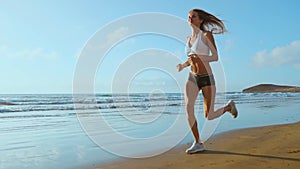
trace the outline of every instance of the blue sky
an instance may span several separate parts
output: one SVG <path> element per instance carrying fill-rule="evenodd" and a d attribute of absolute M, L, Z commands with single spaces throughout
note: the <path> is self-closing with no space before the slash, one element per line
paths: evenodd
<path fill-rule="evenodd" d="M 74 72 L 76 68 L 77 59 L 83 47 L 94 34 L 110 23 L 126 16 L 143 12 L 155 12 L 164 13 L 186 19 L 189 10 L 195 8 L 201 8 L 216 15 L 224 21 L 229 32 L 223 35 L 215 35 L 220 57 L 219 64 L 223 67 L 226 84 L 226 91 L 240 91 L 245 88 L 261 83 L 269 83 L 300 86 L 300 33 L 299 12 L 300 1 L 292 0 L 268 0 L 264 1 L 256 0 L 212 0 L 208 1 L 200 0 L 171 1 L 156 0 L 148 1 L 140 0 L 78 1 L 68 0 L 62 1 L 54 0 L 50 1 L 28 0 L 24 1 L 18 0 L 0 1 L 0 18 L 1 22 L 0 31 L 0 64 L 1 74 L 0 93 L 71 93 L 72 89 Z M 144 35 L 142 36 L 134 37 L 124 41 L 107 55 L 108 62 L 103 61 L 99 66 L 95 81 L 95 91 L 99 93 L 111 92 L 112 78 L 107 71 L 118 68 L 113 66 L 109 68 L 110 62 L 118 65 L 120 60 L 125 58 L 120 58 L 124 53 L 128 55 L 145 49 L 156 48 L 174 53 L 185 60 L 182 44 L 171 39 L 156 35 Z M 132 84 L 128 87 L 130 91 L 135 92 L 158 90 L 169 92 L 178 92 L 178 88 L 167 72 L 160 72 L 156 70 L 146 70 L 131 78 Z M 187 71 L 178 73 L 186 77 Z M 225 79 L 216 79 L 217 83 Z M 191 32 L 185 32 L 188 36 Z M 143 62 L 141 59 L 136 62 Z"/>

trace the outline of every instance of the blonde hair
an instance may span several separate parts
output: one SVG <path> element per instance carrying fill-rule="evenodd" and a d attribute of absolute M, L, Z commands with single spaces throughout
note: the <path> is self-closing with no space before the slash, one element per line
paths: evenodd
<path fill-rule="evenodd" d="M 189 12 L 193 12 L 192 11 L 197 13 L 200 19 L 203 19 L 203 21 L 200 26 L 200 30 L 204 31 L 208 31 L 214 34 L 221 34 L 226 32 L 227 31 L 224 24 L 222 20 L 221 20 L 215 16 L 203 10 L 199 9 L 193 9 Z"/>

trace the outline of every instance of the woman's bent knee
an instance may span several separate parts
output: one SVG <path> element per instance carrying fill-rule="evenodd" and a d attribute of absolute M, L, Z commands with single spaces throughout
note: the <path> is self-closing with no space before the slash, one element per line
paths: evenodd
<path fill-rule="evenodd" d="M 215 112 L 208 112 L 209 113 L 205 113 L 205 118 L 208 120 L 213 120 L 215 118 L 212 116 L 213 115 L 211 114 Z"/>
<path fill-rule="evenodd" d="M 209 120 L 213 120 L 213 117 L 209 116 L 207 116 L 206 119 Z"/>

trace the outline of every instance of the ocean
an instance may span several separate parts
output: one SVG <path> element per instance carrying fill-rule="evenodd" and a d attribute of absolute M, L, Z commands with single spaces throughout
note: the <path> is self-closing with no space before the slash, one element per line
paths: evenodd
<path fill-rule="evenodd" d="M 21 168 L 36 169 L 51 169 L 55 168 L 64 169 L 86 168 L 105 163 L 111 162 L 121 157 L 138 158 L 153 156 L 164 152 L 175 146 L 192 142 L 193 140 L 188 128 L 185 116 L 184 97 L 181 93 L 137 93 L 132 94 L 107 94 L 85 95 L 59 94 L 0 94 L 0 169 L 17 169 Z M 202 96 L 197 100 L 195 108 L 199 127 L 202 132 L 201 137 L 204 141 L 213 135 L 228 131 L 245 128 L 292 123 L 300 121 L 300 93 L 251 93 L 230 92 L 226 93 L 217 93 L 215 109 L 222 106 L 230 99 L 235 100 L 240 116 L 234 120 L 228 113 L 211 123 L 203 119 Z"/>

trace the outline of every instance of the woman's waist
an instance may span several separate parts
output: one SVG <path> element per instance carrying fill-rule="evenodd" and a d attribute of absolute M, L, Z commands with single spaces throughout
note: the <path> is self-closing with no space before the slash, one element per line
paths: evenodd
<path fill-rule="evenodd" d="M 196 72 L 191 69 L 190 72 L 191 73 L 194 75 L 200 76 L 213 75 L 213 72 L 210 70 L 199 70 Z"/>
<path fill-rule="evenodd" d="M 211 67 L 209 63 L 210 62 L 207 62 L 199 60 L 200 61 L 194 61 L 190 63 L 192 67 L 193 66 L 196 66 L 199 70 L 206 71 L 211 71 Z"/>
<path fill-rule="evenodd" d="M 199 77 L 213 77 L 215 76 L 211 73 L 213 72 L 206 72 L 196 73 L 192 71 L 189 72 L 189 73 L 194 76 Z"/>

